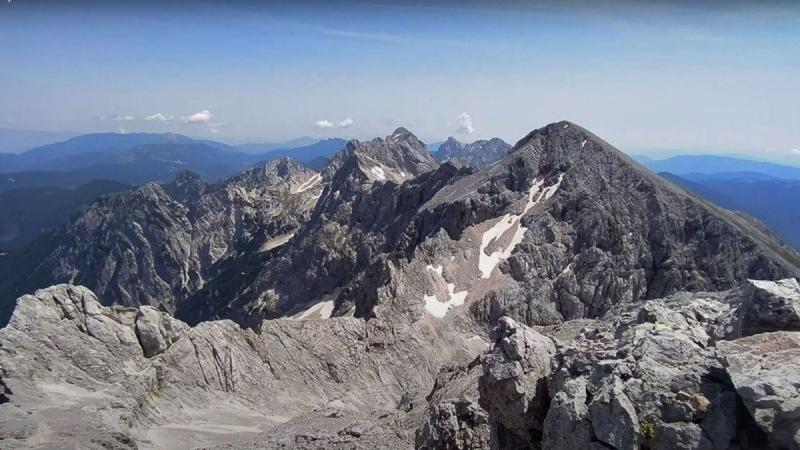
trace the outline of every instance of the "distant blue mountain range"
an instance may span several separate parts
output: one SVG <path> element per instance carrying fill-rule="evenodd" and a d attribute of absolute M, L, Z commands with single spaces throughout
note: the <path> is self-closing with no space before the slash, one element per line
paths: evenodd
<path fill-rule="evenodd" d="M 639 162 L 672 182 L 705 198 L 710 201 L 728 209 L 740 211 L 756 218 L 776 233 L 787 243 L 800 251 L 800 168 L 775 163 L 723 156 L 707 155 L 683 155 L 661 160 L 638 156 L 633 157 Z"/>
<path fill-rule="evenodd" d="M 0 190 L 48 186 L 72 188 L 94 180 L 101 179 L 136 185 L 151 181 L 171 181 L 175 174 L 184 170 L 193 170 L 207 180 L 212 181 L 237 174 L 249 166 L 283 157 L 292 157 L 300 162 L 318 166 L 323 165 L 335 152 L 343 148 L 346 142 L 342 139 L 328 139 L 295 148 L 274 148 L 263 153 L 245 153 L 237 147 L 214 141 L 193 139 L 182 135 L 171 133 L 154 134 L 150 133 L 99 133 L 80 136 L 64 141 L 38 147 L 19 154 L 0 154 Z"/>
<path fill-rule="evenodd" d="M 655 172 L 667 172 L 679 175 L 693 174 L 694 177 L 703 174 L 716 174 L 715 178 L 724 178 L 723 174 L 731 174 L 730 177 L 741 178 L 741 173 L 759 174 L 782 179 L 800 179 L 800 167 L 789 166 L 770 162 L 758 161 L 732 157 L 711 155 L 682 155 L 660 160 L 657 160 L 642 156 L 633 156 L 637 161 Z"/>

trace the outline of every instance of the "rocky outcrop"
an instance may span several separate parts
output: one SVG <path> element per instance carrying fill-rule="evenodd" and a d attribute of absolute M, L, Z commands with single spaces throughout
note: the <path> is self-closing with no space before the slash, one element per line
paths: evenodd
<path fill-rule="evenodd" d="M 502 317 L 491 335 L 495 343 L 493 350 L 482 355 L 483 376 L 479 380 L 480 394 L 480 404 L 488 411 L 492 429 L 492 445 L 496 448 L 526 448 L 526 443 L 541 440 L 542 424 L 549 403 L 547 379 L 551 369 L 550 359 L 555 352 L 555 346 L 550 339 L 524 326 L 520 326 L 508 317 Z"/>
<path fill-rule="evenodd" d="M 467 399 L 456 400 L 438 403 L 433 405 L 424 423 L 418 431 L 416 442 L 416 448 L 421 450 L 444 449 L 461 450 L 489 448 L 490 444 L 489 438 L 490 434 L 487 414 L 479 405 Z"/>
<path fill-rule="evenodd" d="M 169 315 L 161 312 L 150 306 L 141 306 L 137 315 L 135 323 L 135 330 L 145 357 L 152 357 L 162 353 L 189 329 L 187 325 L 173 318 Z"/>
<path fill-rule="evenodd" d="M 774 448 L 800 448 L 800 368 L 800 332 L 777 331 L 745 337 L 731 342 L 719 342 L 719 349 L 727 371 L 738 394 L 754 421 L 765 434 Z M 763 323 L 764 317 L 759 315 L 758 322 Z M 784 323 L 781 316 L 778 323 Z"/>
<path fill-rule="evenodd" d="M 738 309 L 738 328 L 737 333 L 744 336 L 779 330 L 800 331 L 800 286 L 796 279 L 785 279 L 773 282 L 769 281 L 750 280 L 744 286 L 742 306 Z"/>
<path fill-rule="evenodd" d="M 499 138 L 493 138 L 490 140 L 479 140 L 472 143 L 465 144 L 460 142 L 453 137 L 449 137 L 439 148 L 433 155 L 440 161 L 453 163 L 458 166 L 465 166 L 477 168 L 483 168 L 501 159 L 507 155 L 513 147 Z"/>

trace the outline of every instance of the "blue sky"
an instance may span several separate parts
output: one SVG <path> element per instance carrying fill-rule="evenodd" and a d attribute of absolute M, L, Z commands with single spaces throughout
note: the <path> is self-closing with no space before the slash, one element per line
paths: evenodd
<path fill-rule="evenodd" d="M 173 131 L 227 141 L 278 141 L 306 135 L 364 137 L 388 134 L 395 126 L 404 125 L 426 140 L 437 140 L 452 134 L 465 141 L 498 136 L 513 142 L 532 129 L 563 118 L 582 124 L 622 149 L 680 149 L 689 151 L 744 152 L 771 158 L 790 157 L 800 146 L 800 8 L 790 3 L 727 2 L 693 8 L 692 3 L 574 2 L 525 3 L 505 2 L 295 2 L 289 3 L 197 2 L 190 7 L 174 3 L 139 2 L 134 6 L 115 6 L 100 2 L 38 2 L 16 0 L 0 5 L 0 126 L 43 130 L 96 131 Z"/>

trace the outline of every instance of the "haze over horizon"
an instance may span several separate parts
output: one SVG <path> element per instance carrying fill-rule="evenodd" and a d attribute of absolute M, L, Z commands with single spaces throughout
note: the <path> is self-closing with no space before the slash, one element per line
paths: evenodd
<path fill-rule="evenodd" d="M 718 153 L 744 153 L 759 158 L 783 160 L 800 159 L 800 92 L 795 88 L 800 61 L 800 6 L 786 2 L 713 4 L 702 7 L 659 3 L 643 6 L 628 2 L 543 2 L 533 6 L 511 1 L 500 4 L 393 2 L 296 2 L 289 6 L 272 3 L 255 6 L 242 2 L 198 3 L 191 10 L 176 4 L 107 5 L 97 2 L 79 2 L 82 8 L 63 3 L 14 1 L 0 4 L 0 60 L 13 69 L 0 71 L 0 127 L 83 133 L 109 131 L 172 132 L 229 142 L 279 142 L 302 136 L 368 138 L 385 135 L 401 124 L 430 142 L 452 135 L 465 141 L 499 136 L 513 143 L 532 129 L 564 118 L 584 126 L 623 149 L 677 149 Z"/>

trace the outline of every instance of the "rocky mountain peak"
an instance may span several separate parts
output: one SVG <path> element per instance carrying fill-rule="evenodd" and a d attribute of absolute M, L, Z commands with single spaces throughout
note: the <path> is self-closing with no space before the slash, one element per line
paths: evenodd
<path fill-rule="evenodd" d="M 312 170 L 307 168 L 298 162 L 288 157 L 284 157 L 279 159 L 257 165 L 245 171 L 240 175 L 230 180 L 236 184 L 244 184 L 250 186 L 273 186 L 281 184 L 298 185 L 298 186 L 307 181 L 317 173 Z"/>
<path fill-rule="evenodd" d="M 206 189 L 207 185 L 200 175 L 192 171 L 186 170 L 177 174 L 174 181 L 164 186 L 164 189 L 168 192 L 169 196 L 178 201 L 185 204 L 196 200 Z"/>
<path fill-rule="evenodd" d="M 385 138 L 386 141 L 394 143 L 406 142 L 408 144 L 416 146 L 420 144 L 419 139 L 411 132 L 407 129 L 403 127 L 398 127 L 394 132 Z"/>
<path fill-rule="evenodd" d="M 503 158 L 511 150 L 511 146 L 499 138 L 493 138 L 490 140 L 479 140 L 471 143 L 465 144 L 459 141 L 453 137 L 449 137 L 439 148 L 434 156 L 441 161 L 447 161 L 452 163 L 457 166 L 466 166 L 470 167 L 481 168 L 493 163 Z"/>
<path fill-rule="evenodd" d="M 361 142 L 357 140 L 352 140 L 347 143 L 344 149 L 337 154 L 323 171 L 324 177 L 344 179 L 352 175 L 361 180 L 369 182 L 377 182 L 390 181 L 399 184 L 438 167 L 438 162 L 431 156 L 426 147 L 414 134 L 401 126 L 387 137 Z"/>

